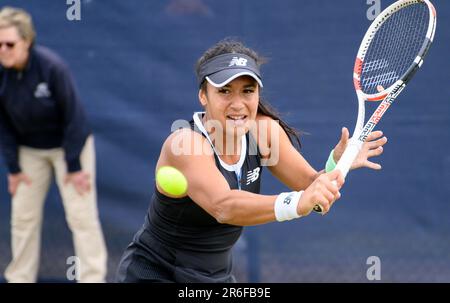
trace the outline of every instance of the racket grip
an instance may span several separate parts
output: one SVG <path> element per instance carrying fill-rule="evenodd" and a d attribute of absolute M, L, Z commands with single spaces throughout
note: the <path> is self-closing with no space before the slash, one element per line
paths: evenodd
<path fill-rule="evenodd" d="M 355 159 L 359 153 L 361 149 L 362 145 L 363 142 L 358 141 L 356 142 L 351 142 L 344 152 L 337 164 L 335 168 L 336 169 L 340 170 L 344 178 L 344 180 L 349 171 Z"/>
<path fill-rule="evenodd" d="M 315 212 L 322 213 L 323 211 L 322 207 L 318 204 L 316 204 L 313 209 Z"/>
<path fill-rule="evenodd" d="M 359 153 L 361 149 L 362 145 L 362 143 L 351 141 L 351 142 L 346 149 L 337 164 L 335 168 L 340 170 L 344 178 L 345 180 L 345 178 L 348 173 L 353 162 Z M 315 212 L 322 213 L 323 209 L 321 205 L 317 204 L 316 204 L 313 209 Z M 333 184 L 337 184 L 335 180 L 332 180 Z"/>

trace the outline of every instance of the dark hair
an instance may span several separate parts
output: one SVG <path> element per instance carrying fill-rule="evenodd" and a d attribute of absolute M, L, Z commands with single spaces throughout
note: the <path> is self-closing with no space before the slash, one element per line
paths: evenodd
<path fill-rule="evenodd" d="M 208 60 L 219 55 L 229 53 L 237 53 L 244 54 L 254 59 L 259 67 L 267 61 L 266 59 L 253 50 L 247 47 L 241 42 L 232 38 L 225 38 L 217 43 L 207 50 L 205 52 L 199 59 L 196 64 L 195 70 L 197 75 L 199 74 L 200 66 Z M 288 136 L 291 143 L 295 146 L 294 142 L 297 143 L 299 148 L 301 147 L 300 138 L 299 140 L 300 132 L 289 125 L 281 119 L 279 113 L 267 102 L 260 97 L 257 112 L 258 113 L 265 115 L 277 121 Z M 201 89 L 206 91 L 206 81 L 203 81 L 200 88 Z"/>

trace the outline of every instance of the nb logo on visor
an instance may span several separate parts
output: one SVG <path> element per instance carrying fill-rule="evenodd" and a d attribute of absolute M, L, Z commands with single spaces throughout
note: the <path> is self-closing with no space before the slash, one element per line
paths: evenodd
<path fill-rule="evenodd" d="M 247 59 L 238 57 L 233 57 L 229 64 L 229 67 L 234 66 L 247 66 Z"/>

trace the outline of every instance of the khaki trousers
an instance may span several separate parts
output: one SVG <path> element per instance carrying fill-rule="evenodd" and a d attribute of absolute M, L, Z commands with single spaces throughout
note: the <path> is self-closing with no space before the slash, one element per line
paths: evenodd
<path fill-rule="evenodd" d="M 79 195 L 72 184 L 64 184 L 64 179 L 67 173 L 66 163 L 64 157 L 64 152 L 63 148 L 47 149 L 38 149 L 21 146 L 19 150 L 19 160 L 22 170 L 31 180 L 33 184 L 29 185 L 22 182 L 19 186 L 15 195 L 12 200 L 11 229 L 12 260 L 5 271 L 5 277 L 8 282 L 22 282 L 29 283 L 36 282 L 39 265 L 41 238 L 41 232 L 44 204 L 46 196 L 54 176 L 62 198 L 67 223 L 72 233 L 75 251 L 79 261 L 79 270 L 76 274 L 79 278 L 79 282 L 105 282 L 107 254 L 98 214 L 95 175 L 95 156 L 94 139 L 92 135 L 87 138 L 80 157 L 82 170 L 90 174 L 91 188 L 90 192 Z M 65 265 L 68 256 L 61 256 Z"/>

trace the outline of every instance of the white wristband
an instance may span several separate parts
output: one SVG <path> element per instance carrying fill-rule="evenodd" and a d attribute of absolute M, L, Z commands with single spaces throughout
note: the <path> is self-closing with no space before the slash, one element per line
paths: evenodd
<path fill-rule="evenodd" d="M 290 192 L 280 193 L 276 199 L 274 206 L 274 209 L 276 220 L 280 222 L 297 218 L 301 217 L 297 212 L 297 207 L 301 196 L 303 191 L 295 192 Z"/>

